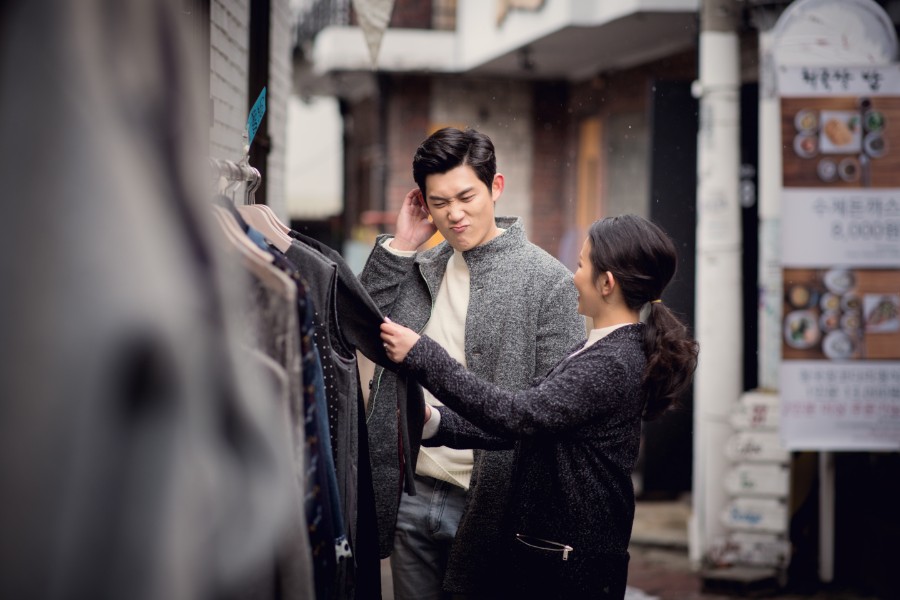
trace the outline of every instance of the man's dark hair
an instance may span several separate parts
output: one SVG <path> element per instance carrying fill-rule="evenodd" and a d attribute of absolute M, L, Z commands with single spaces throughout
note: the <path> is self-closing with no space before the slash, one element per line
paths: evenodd
<path fill-rule="evenodd" d="M 464 131 L 455 128 L 447 127 L 437 131 L 420 144 L 413 158 L 413 177 L 424 197 L 426 195 L 425 182 L 428 175 L 445 173 L 461 165 L 469 165 L 475 172 L 477 176 L 490 190 L 496 173 L 496 161 L 493 143 L 488 136 L 473 129 L 468 128 Z"/>

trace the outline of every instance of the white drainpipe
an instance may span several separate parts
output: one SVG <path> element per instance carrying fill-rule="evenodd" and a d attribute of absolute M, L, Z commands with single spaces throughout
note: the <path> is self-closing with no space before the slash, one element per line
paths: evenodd
<path fill-rule="evenodd" d="M 726 532 L 720 516 L 728 500 L 723 482 L 728 465 L 725 455 L 726 441 L 732 433 L 729 416 L 743 390 L 742 373 L 742 333 L 741 212 L 739 194 L 740 134 L 739 101 L 740 71 L 739 40 L 735 29 L 740 8 L 735 0 L 704 0 L 701 10 L 701 32 L 699 38 L 699 81 L 695 83 L 695 94 L 700 100 L 700 130 L 698 136 L 697 236 L 696 247 L 696 333 L 700 346 L 700 358 L 694 385 L 693 513 L 690 524 L 690 557 L 697 563 L 703 558 L 711 542 Z"/>
<path fill-rule="evenodd" d="M 780 101 L 776 81 L 776 66 L 772 50 L 773 34 L 770 27 L 759 32 L 760 79 L 759 96 L 758 210 L 759 224 L 759 257 L 758 261 L 760 294 L 758 371 L 760 388 L 766 390 L 778 390 L 778 373 L 781 356 L 782 276 L 780 244 L 780 202 L 782 187 L 782 165 L 780 115 Z"/>

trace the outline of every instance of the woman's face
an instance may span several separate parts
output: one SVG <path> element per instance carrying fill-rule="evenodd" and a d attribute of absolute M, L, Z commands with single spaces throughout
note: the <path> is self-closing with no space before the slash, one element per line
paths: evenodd
<path fill-rule="evenodd" d="M 595 279 L 595 273 L 590 258 L 591 245 L 588 237 L 584 242 L 579 256 L 578 267 L 574 275 L 574 281 L 578 294 L 578 313 L 596 320 L 602 308 L 603 302 L 599 289 L 600 279 Z"/>

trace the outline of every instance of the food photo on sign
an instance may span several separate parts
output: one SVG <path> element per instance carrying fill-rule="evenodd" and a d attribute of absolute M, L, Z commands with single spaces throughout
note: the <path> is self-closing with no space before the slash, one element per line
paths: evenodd
<path fill-rule="evenodd" d="M 796 359 L 848 360 L 867 359 L 900 359 L 900 272 L 893 270 L 836 268 L 827 269 L 784 269 L 783 344 L 783 358 L 787 360 Z"/>
<path fill-rule="evenodd" d="M 828 97 L 782 97 L 783 182 L 786 187 L 881 187 L 900 187 L 900 98 L 893 96 L 834 96 Z"/>

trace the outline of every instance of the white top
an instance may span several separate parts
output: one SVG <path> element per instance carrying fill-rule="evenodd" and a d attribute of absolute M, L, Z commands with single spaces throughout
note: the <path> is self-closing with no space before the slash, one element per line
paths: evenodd
<path fill-rule="evenodd" d="M 627 325 L 634 324 L 632 323 L 621 323 L 597 329 L 592 329 L 589 333 L 588 338 L 583 347 L 572 353 L 572 356 L 577 355 L 617 329 Z"/>

